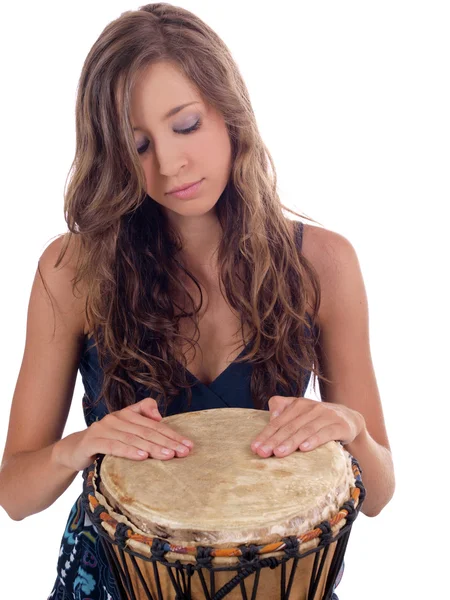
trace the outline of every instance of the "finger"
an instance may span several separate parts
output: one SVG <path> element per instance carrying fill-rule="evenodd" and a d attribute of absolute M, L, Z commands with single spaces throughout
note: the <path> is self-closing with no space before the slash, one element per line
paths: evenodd
<path fill-rule="evenodd" d="M 155 422 L 141 415 L 134 413 L 132 416 L 130 412 L 126 418 L 123 416 L 112 423 L 113 431 L 113 438 L 115 435 L 115 431 L 119 430 L 128 436 L 134 436 L 143 441 L 149 443 L 143 445 L 135 442 L 132 437 L 128 440 L 122 440 L 131 445 L 136 445 L 146 451 L 151 451 L 155 449 L 162 454 L 162 447 L 171 450 L 179 456 L 184 456 L 188 454 L 190 449 L 188 445 L 189 440 L 163 424 Z"/>
<path fill-rule="evenodd" d="M 176 442 L 181 443 L 193 449 L 194 443 L 188 437 L 177 432 L 163 422 L 158 422 L 157 426 L 155 421 L 144 416 L 138 413 L 129 413 L 127 414 L 118 415 L 120 419 L 146 428 L 156 429 L 167 438 Z"/>
<path fill-rule="evenodd" d="M 299 445 L 301 450 L 310 451 L 315 449 L 331 441 L 339 441 L 340 434 L 339 431 L 339 427 L 336 423 L 332 423 L 324 426 L 317 431 L 311 436 L 302 441 Z"/>
<path fill-rule="evenodd" d="M 160 419 L 162 417 L 159 411 L 158 405 L 155 399 L 148 397 L 134 404 L 128 406 L 122 411 L 134 412 L 152 418 Z"/>
<path fill-rule="evenodd" d="M 274 446 L 274 451 L 275 456 L 287 456 L 297 450 L 308 452 L 328 442 L 336 439 L 337 433 L 336 422 L 320 423 L 320 418 L 310 424 L 310 428 L 305 428 L 297 434 L 278 445 Z"/>
<path fill-rule="evenodd" d="M 282 414 L 271 421 L 254 440 L 251 445 L 252 450 L 260 454 L 259 450 L 264 447 L 267 449 L 262 454 L 266 454 L 275 447 L 274 443 L 280 443 L 297 432 L 300 427 L 317 418 L 317 412 L 310 408 L 305 412 L 303 411 L 295 416 L 290 412 L 288 415 L 289 406 Z"/>
<path fill-rule="evenodd" d="M 276 418 L 278 416 L 292 403 L 295 398 L 294 397 L 272 396 L 268 402 L 269 411 L 270 415 L 270 419 Z"/>
<path fill-rule="evenodd" d="M 324 419 L 322 415 L 305 423 L 303 419 L 296 419 L 294 423 L 294 431 L 289 427 L 285 427 L 281 429 L 270 439 L 265 443 L 276 456 L 282 455 L 285 456 L 293 452 L 299 448 L 301 444 L 314 435 L 320 428 L 324 426 Z"/>
<path fill-rule="evenodd" d="M 119 440 L 111 438 L 96 438 L 96 453 L 126 458 L 133 460 L 144 460 L 149 457 L 149 453 L 142 449 L 134 446 L 131 446 Z M 162 454 L 157 456 L 152 456 L 152 458 L 156 458 L 162 460 L 167 460 L 174 457 Z"/>
<path fill-rule="evenodd" d="M 161 458 L 165 457 L 172 458 L 176 453 L 178 457 L 186 456 L 189 452 L 189 448 L 181 444 L 175 445 L 175 449 L 170 446 L 174 443 L 162 436 L 155 430 L 145 437 L 134 432 L 136 430 L 130 430 L 117 428 L 113 430 L 109 430 L 103 433 L 106 439 L 110 439 L 114 442 L 116 440 L 121 442 L 126 445 L 143 451 L 153 458 Z"/>
<path fill-rule="evenodd" d="M 258 449 L 258 453 L 262 456 L 270 456 L 275 449 L 281 446 L 287 446 L 290 453 L 298 448 L 301 442 L 305 441 L 309 437 L 315 434 L 315 432 L 325 425 L 330 423 L 330 419 L 322 414 L 305 422 L 305 416 L 300 416 L 281 428 Z"/>

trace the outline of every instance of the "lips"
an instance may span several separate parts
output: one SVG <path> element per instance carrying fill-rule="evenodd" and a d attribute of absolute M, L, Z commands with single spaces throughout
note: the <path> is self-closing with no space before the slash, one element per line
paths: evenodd
<path fill-rule="evenodd" d="M 195 184 L 200 182 L 202 180 L 197 180 L 172 189 L 166 193 L 169 194 L 184 190 L 194 185 Z"/>
<path fill-rule="evenodd" d="M 201 191 L 201 189 L 204 179 L 202 179 L 192 185 L 191 186 L 176 192 L 172 192 L 165 194 L 172 198 L 175 198 L 183 200 L 190 200 L 198 196 Z"/>

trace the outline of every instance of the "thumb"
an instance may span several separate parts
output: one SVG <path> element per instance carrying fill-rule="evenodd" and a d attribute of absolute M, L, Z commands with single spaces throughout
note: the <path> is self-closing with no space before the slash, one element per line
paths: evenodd
<path fill-rule="evenodd" d="M 272 420 L 278 416 L 292 403 L 295 398 L 292 397 L 274 396 L 269 401 L 270 420 Z"/>
<path fill-rule="evenodd" d="M 130 409 L 143 415 L 153 419 L 158 420 L 162 419 L 162 415 L 160 414 L 156 400 L 150 397 L 148 397 L 130 406 Z"/>

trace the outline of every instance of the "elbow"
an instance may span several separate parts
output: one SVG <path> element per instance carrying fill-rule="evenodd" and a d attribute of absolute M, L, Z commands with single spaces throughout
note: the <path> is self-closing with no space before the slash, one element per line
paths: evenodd
<path fill-rule="evenodd" d="M 11 520 L 16 521 L 21 521 L 26 517 L 17 514 L 12 510 L 10 510 L 0 502 L 0 506 L 8 516 Z"/>
<path fill-rule="evenodd" d="M 25 517 L 10 515 L 9 515 L 12 520 L 18 522 L 24 520 Z"/>
<path fill-rule="evenodd" d="M 9 518 L 15 521 L 19 521 L 23 520 L 23 517 L 17 514 L 14 510 L 14 506 L 8 506 L 7 495 L 4 493 L 0 497 L 0 508 L 7 514 Z M 4 486 L 2 486 L 2 482 L 0 482 L 0 489 L 4 492 Z"/>
<path fill-rule="evenodd" d="M 3 492 L 0 496 L 0 507 L 8 516 L 11 520 L 16 521 L 22 521 L 26 515 L 22 515 L 18 513 L 17 508 L 17 502 L 10 502 L 11 498 L 6 492 L 5 487 L 0 480 L 0 490 Z"/>
<path fill-rule="evenodd" d="M 384 507 L 378 510 L 364 510 L 364 506 L 361 510 L 365 516 L 372 518 L 378 516 L 381 512 Z"/>
<path fill-rule="evenodd" d="M 395 484 L 388 496 L 381 502 L 377 504 L 372 506 L 364 501 L 361 508 L 361 512 L 368 517 L 375 517 L 379 515 L 382 511 L 389 503 L 393 497 L 395 490 Z"/>

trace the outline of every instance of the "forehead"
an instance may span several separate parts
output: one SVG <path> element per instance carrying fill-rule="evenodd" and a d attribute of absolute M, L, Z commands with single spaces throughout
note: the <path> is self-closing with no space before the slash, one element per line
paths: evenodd
<path fill-rule="evenodd" d="M 133 125 L 137 123 L 156 123 L 164 119 L 167 112 L 171 109 L 182 104 L 193 102 L 201 102 L 201 97 L 192 82 L 172 64 L 165 62 L 160 62 L 148 66 L 138 74 L 130 93 L 130 114 Z"/>

